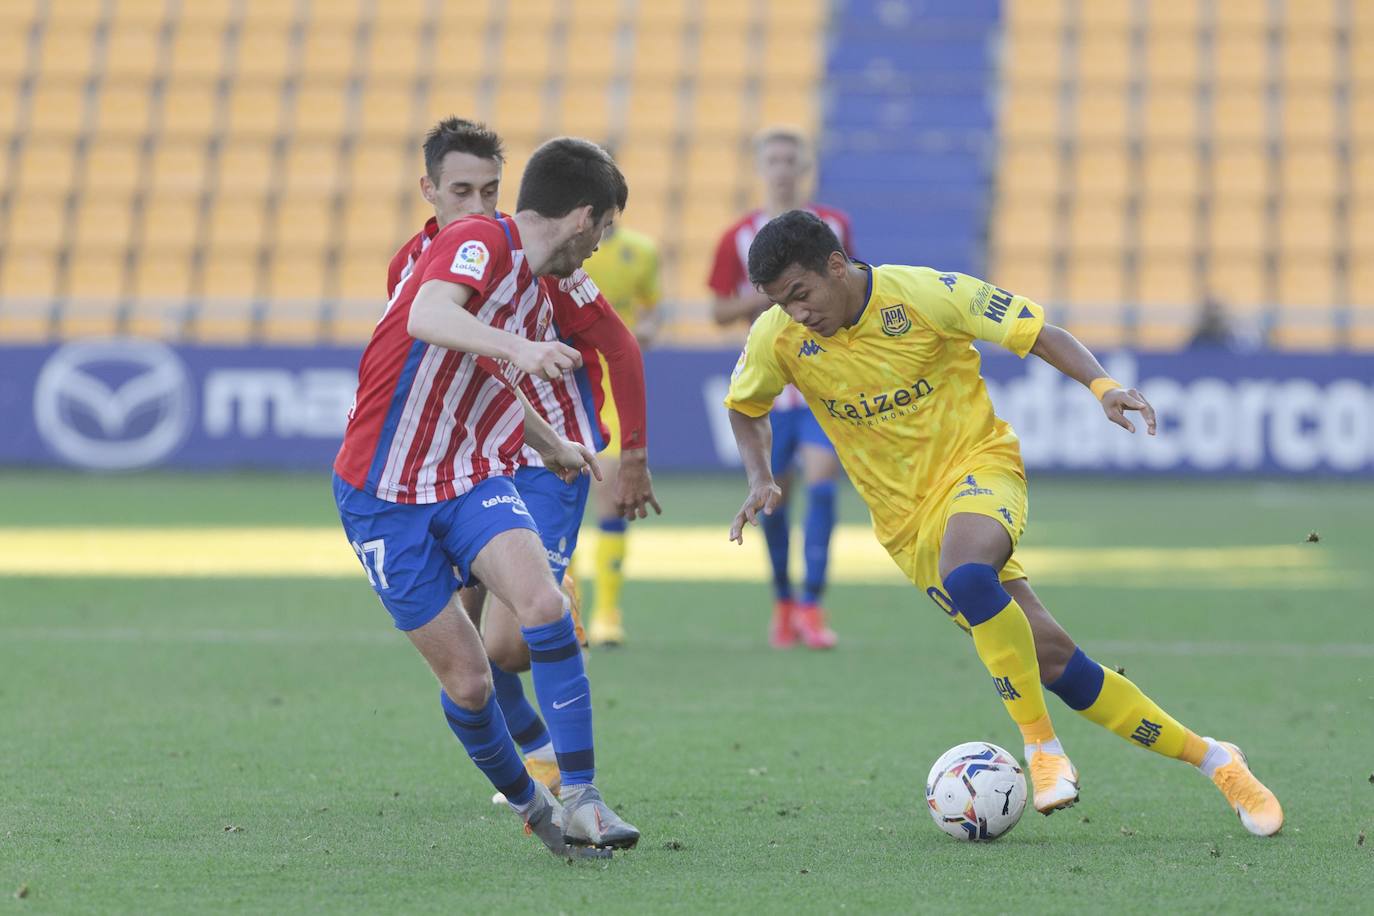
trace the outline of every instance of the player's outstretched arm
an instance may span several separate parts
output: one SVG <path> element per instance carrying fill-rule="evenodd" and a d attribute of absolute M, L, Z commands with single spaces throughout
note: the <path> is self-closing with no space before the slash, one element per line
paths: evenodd
<path fill-rule="evenodd" d="M 538 452 L 546 468 L 568 483 L 576 479 L 581 473 L 590 472 L 598 481 L 602 479 L 601 469 L 594 453 L 583 445 L 563 438 L 553 429 L 519 389 L 511 388 L 524 410 L 524 437 L 526 444 Z"/>
<path fill-rule="evenodd" d="M 712 305 L 712 315 L 717 324 L 728 325 L 738 321 L 752 322 L 772 305 L 771 299 L 761 293 L 754 292 L 735 296 L 715 296 Z"/>
<path fill-rule="evenodd" d="M 758 512 L 771 515 L 781 498 L 781 490 L 775 482 L 771 471 L 771 425 L 767 414 L 757 417 L 752 417 L 730 408 L 728 412 L 732 430 L 745 468 L 750 491 L 743 505 L 734 518 L 730 531 L 730 540 L 742 544 L 745 523 L 758 526 Z"/>
<path fill-rule="evenodd" d="M 1062 373 L 1089 388 L 1100 401 L 1106 415 L 1111 421 L 1133 433 L 1136 427 L 1126 415 L 1126 411 L 1139 411 L 1145 421 L 1148 435 L 1156 435 L 1157 427 L 1155 411 L 1142 394 L 1134 388 L 1127 389 L 1111 378 L 1090 351 L 1069 332 L 1056 326 L 1045 324 L 1029 353 L 1039 357 Z"/>
<path fill-rule="evenodd" d="M 508 361 L 524 372 L 550 380 L 558 378 L 564 371 L 581 366 L 581 356 L 575 349 L 557 341 L 537 342 L 488 325 L 464 308 L 474 292 L 469 286 L 440 280 L 428 280 L 417 292 L 408 316 L 407 331 L 412 337 L 437 346 Z"/>

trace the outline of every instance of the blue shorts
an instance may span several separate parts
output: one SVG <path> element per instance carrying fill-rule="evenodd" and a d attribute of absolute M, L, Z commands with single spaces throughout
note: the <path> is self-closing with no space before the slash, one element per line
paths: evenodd
<path fill-rule="evenodd" d="M 590 488 L 590 475 L 580 475 L 574 483 L 566 484 L 552 472 L 542 467 L 523 466 L 517 470 L 514 479 L 517 491 L 524 500 L 536 524 L 556 582 L 561 583 L 575 549 Z"/>
<path fill-rule="evenodd" d="M 773 436 L 771 459 L 774 476 L 779 476 L 788 472 L 796 460 L 799 447 L 804 444 L 817 446 L 833 451 L 833 447 L 811 410 L 804 406 L 795 408 L 775 410 L 769 414 Z"/>
<path fill-rule="evenodd" d="M 413 505 L 388 502 L 356 489 L 335 475 L 333 482 L 334 495 L 344 530 L 376 593 L 400 630 L 413 630 L 435 619 L 461 585 L 471 584 L 471 563 L 495 535 L 511 529 L 537 529 L 510 476 L 489 477 L 460 497 L 431 504 Z"/>

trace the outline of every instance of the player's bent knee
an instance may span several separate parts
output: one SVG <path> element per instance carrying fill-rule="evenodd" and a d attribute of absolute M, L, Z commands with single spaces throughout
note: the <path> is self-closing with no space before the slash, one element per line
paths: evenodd
<path fill-rule="evenodd" d="M 491 695 L 493 688 L 489 667 L 478 671 L 470 671 L 465 668 L 457 668 L 438 674 L 445 693 L 454 704 L 470 711 L 478 711 L 485 707 Z"/>
<path fill-rule="evenodd" d="M 966 563 L 950 571 L 943 580 L 947 594 L 971 626 L 976 626 L 989 620 L 1009 604 L 1010 598 L 1000 582 L 997 569 L 989 564 L 975 563 Z"/>
<path fill-rule="evenodd" d="M 563 617 L 565 610 L 565 599 L 563 594 L 550 579 L 547 588 L 534 589 L 526 598 L 523 607 L 516 608 L 518 618 L 523 626 L 536 626 L 555 622 Z"/>
<path fill-rule="evenodd" d="M 530 669 L 530 658 L 527 644 L 521 639 L 495 641 L 487 646 L 489 660 L 508 673 L 519 673 Z"/>

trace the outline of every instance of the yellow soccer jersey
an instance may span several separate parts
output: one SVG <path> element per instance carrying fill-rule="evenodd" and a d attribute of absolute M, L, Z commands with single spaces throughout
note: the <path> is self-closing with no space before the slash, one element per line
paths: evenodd
<path fill-rule="evenodd" d="M 647 236 L 627 228 L 617 227 L 610 237 L 604 240 L 592 257 L 585 262 L 584 268 L 610 304 L 633 331 L 640 311 L 654 308 L 660 300 L 658 253 L 655 243 Z"/>
<path fill-rule="evenodd" d="M 889 265 L 871 268 L 867 304 L 856 323 L 828 338 L 818 338 L 775 305 L 754 323 L 732 378 L 725 406 L 750 416 L 762 416 L 789 381 L 802 392 L 871 512 L 878 540 L 890 550 L 908 543 L 916 535 L 924 500 L 942 495 L 971 463 L 1002 463 L 1024 476 L 1017 437 L 1006 422 L 996 417 L 980 372 L 980 356 L 971 344 L 975 338 L 995 342 L 1024 358 L 1045 324 L 1041 306 L 971 276 L 920 267 Z"/>

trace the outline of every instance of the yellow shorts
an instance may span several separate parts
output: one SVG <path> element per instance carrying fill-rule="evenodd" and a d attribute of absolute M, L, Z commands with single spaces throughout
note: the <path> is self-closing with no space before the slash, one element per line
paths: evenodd
<path fill-rule="evenodd" d="M 1025 577 L 1026 573 L 1015 556 L 1015 548 L 1025 528 L 1028 506 L 1026 481 L 1019 471 L 1000 464 L 975 467 L 944 494 L 928 500 L 914 541 L 891 551 L 893 558 L 909 579 L 958 625 L 967 631 L 970 627 L 945 593 L 939 573 L 939 564 L 943 534 L 951 516 L 958 513 L 973 513 L 998 520 L 1011 537 L 1014 552 L 1000 571 L 1000 581 L 1005 582 Z"/>
<path fill-rule="evenodd" d="M 601 381 L 604 394 L 604 405 L 601 419 L 605 422 L 608 432 L 608 441 L 605 449 L 600 453 L 601 457 L 616 460 L 620 457 L 621 451 L 620 439 L 621 435 L 617 408 L 614 401 L 611 387 L 609 367 L 604 357 L 598 354 L 602 368 L 602 377 Z"/>

